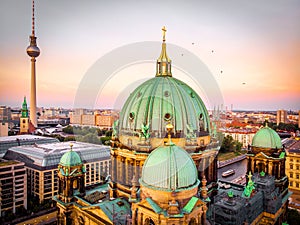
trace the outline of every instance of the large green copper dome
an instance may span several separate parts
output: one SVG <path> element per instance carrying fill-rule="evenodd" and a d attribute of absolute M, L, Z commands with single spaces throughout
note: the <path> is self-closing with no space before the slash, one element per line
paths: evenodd
<path fill-rule="evenodd" d="M 148 141 L 151 150 L 159 146 L 163 145 L 163 140 L 166 136 L 165 125 L 171 123 L 175 129 L 172 135 L 174 143 L 184 148 L 193 141 L 195 146 L 203 146 L 209 144 L 210 125 L 208 112 L 203 102 L 196 92 L 185 83 L 173 77 L 171 71 L 171 61 L 167 55 L 166 50 L 166 44 L 162 43 L 162 52 L 157 61 L 157 71 L 155 77 L 143 83 L 132 92 L 125 103 L 120 113 L 117 136 L 122 144 L 131 148 L 137 149 L 139 144 L 145 145 L 141 141 L 142 139 Z M 204 140 L 200 140 L 200 137 L 208 137 Z"/>
<path fill-rule="evenodd" d="M 252 142 L 252 147 L 264 148 L 275 149 L 281 149 L 282 147 L 282 145 L 281 140 L 279 136 L 274 130 L 267 126 L 266 126 L 262 128 L 254 135 Z"/>
<path fill-rule="evenodd" d="M 183 82 L 172 77 L 155 77 L 145 82 L 137 88 L 134 91 L 127 100 L 120 114 L 120 131 L 132 130 L 139 131 L 143 125 L 149 125 L 149 127 L 152 132 L 156 132 L 159 137 L 165 137 L 165 125 L 170 122 L 173 124 L 175 130 L 182 133 L 182 135 L 187 135 L 190 129 L 192 132 L 203 131 L 209 132 L 209 117 L 205 105 L 195 91 Z M 201 121 L 203 125 L 199 125 Z"/>
<path fill-rule="evenodd" d="M 193 160 L 187 152 L 181 148 L 173 144 L 169 144 L 171 145 L 160 147 L 154 150 L 148 157 L 143 167 L 142 174 L 140 181 L 141 184 L 150 188 L 168 191 L 175 191 L 179 189 L 186 188 L 184 189 L 193 188 L 199 184 L 197 170 Z"/>
<path fill-rule="evenodd" d="M 72 150 L 71 150 L 67 152 L 62 156 L 62 157 L 59 164 L 63 166 L 70 167 L 79 165 L 83 164 L 81 158 L 78 153 Z"/>

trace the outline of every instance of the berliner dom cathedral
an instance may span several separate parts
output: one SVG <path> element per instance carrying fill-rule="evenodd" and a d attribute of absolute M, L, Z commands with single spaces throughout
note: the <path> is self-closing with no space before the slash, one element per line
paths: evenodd
<path fill-rule="evenodd" d="M 114 132 L 112 151 L 112 168 L 111 197 L 129 197 L 133 175 L 138 180 L 141 176 L 144 163 L 151 152 L 157 148 L 164 145 L 167 141 L 167 133 L 166 126 L 170 123 L 173 127 L 171 134 L 172 142 L 186 151 L 192 158 L 198 170 L 199 177 L 205 176 L 212 188 L 216 179 L 216 161 L 217 149 L 212 147 L 210 135 L 210 124 L 208 112 L 203 102 L 196 92 L 186 84 L 172 76 L 171 65 L 171 61 L 167 54 L 165 39 L 164 33 L 161 53 L 156 64 L 156 73 L 155 77 L 143 83 L 133 91 L 125 103 L 120 113 L 120 118 Z"/>
<path fill-rule="evenodd" d="M 278 140 L 271 140 L 271 146 L 264 136 L 266 131 L 261 130 L 253 140 L 252 150 L 248 155 L 248 177 L 246 186 L 218 182 L 217 167 L 218 142 L 212 136 L 209 117 L 206 107 L 197 93 L 185 83 L 173 77 L 171 60 L 167 54 L 166 29 L 163 27 L 163 37 L 160 55 L 156 63 L 156 74 L 151 78 L 132 91 L 121 110 L 119 120 L 114 123 L 111 147 L 111 163 L 110 178 L 103 184 L 93 187 L 84 187 L 85 167 L 79 155 L 71 150 L 62 157 L 58 170 L 59 184 L 59 194 L 53 199 L 57 202 L 58 216 L 58 224 L 64 225 L 75 224 L 131 224 L 135 225 L 184 224 L 190 225 L 199 224 L 277 224 L 284 219 L 288 195 L 286 185 L 287 180 L 281 167 L 284 163 L 284 151 L 281 145 L 277 144 Z M 266 147 L 258 143 L 266 143 L 270 145 Z M 268 162 L 272 162 L 274 167 L 270 167 Z M 267 201 L 267 209 L 263 200 Z"/>

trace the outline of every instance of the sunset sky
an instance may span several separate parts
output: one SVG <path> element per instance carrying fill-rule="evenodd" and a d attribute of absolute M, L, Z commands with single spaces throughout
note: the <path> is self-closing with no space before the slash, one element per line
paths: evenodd
<path fill-rule="evenodd" d="M 161 26 L 167 26 L 166 42 L 183 48 L 197 56 L 207 67 L 218 85 L 224 99 L 224 105 L 229 106 L 233 103 L 233 109 L 258 110 L 275 110 L 279 109 L 300 110 L 300 0 L 260 0 L 244 1 L 240 0 L 212 1 L 197 0 L 175 1 L 168 0 L 162 1 L 89 0 L 36 0 L 36 36 L 41 53 L 37 60 L 37 106 L 50 106 L 72 108 L 77 90 L 83 78 L 96 61 L 113 51 L 136 42 L 152 41 L 161 42 Z M 1 0 L 0 5 L 0 26 L 1 30 L 0 41 L 0 105 L 21 106 L 24 94 L 30 100 L 30 59 L 26 52 L 31 32 L 31 0 Z M 153 62 L 135 63 L 120 68 L 112 74 L 101 74 L 99 79 L 105 81 L 105 86 L 98 97 L 95 108 L 113 108 L 121 95 L 125 99 L 139 81 L 151 78 L 155 75 L 155 61 L 161 52 L 158 44 L 157 55 Z M 193 87 L 192 83 L 176 65 L 181 63 L 169 54 L 174 66 L 173 76 L 185 81 Z M 209 108 L 213 107 L 217 103 L 209 102 Z M 210 88 L 211 84 L 201 83 L 202 87 L 206 85 Z M 109 63 L 114 64 L 113 60 Z"/>

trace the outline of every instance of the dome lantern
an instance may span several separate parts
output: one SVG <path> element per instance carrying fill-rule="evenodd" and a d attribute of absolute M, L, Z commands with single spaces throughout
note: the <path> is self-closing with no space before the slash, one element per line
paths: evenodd
<path fill-rule="evenodd" d="M 171 66 L 171 61 L 167 54 L 166 50 L 165 35 L 166 31 L 165 25 L 162 29 L 163 33 L 163 39 L 162 48 L 160 56 L 157 60 L 157 63 L 156 76 L 167 76 L 172 77 Z"/>

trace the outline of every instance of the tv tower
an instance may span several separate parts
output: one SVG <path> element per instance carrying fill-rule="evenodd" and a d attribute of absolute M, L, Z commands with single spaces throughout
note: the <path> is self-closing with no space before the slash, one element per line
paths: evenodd
<path fill-rule="evenodd" d="M 35 68 L 36 56 L 37 58 L 40 54 L 40 50 L 37 46 L 37 45 L 36 41 L 37 37 L 35 37 L 35 27 L 34 8 L 34 0 L 32 0 L 32 33 L 30 36 L 30 44 L 27 48 L 27 53 L 31 58 L 31 87 L 30 106 L 30 120 L 34 127 L 37 127 L 36 107 L 36 72 Z"/>

